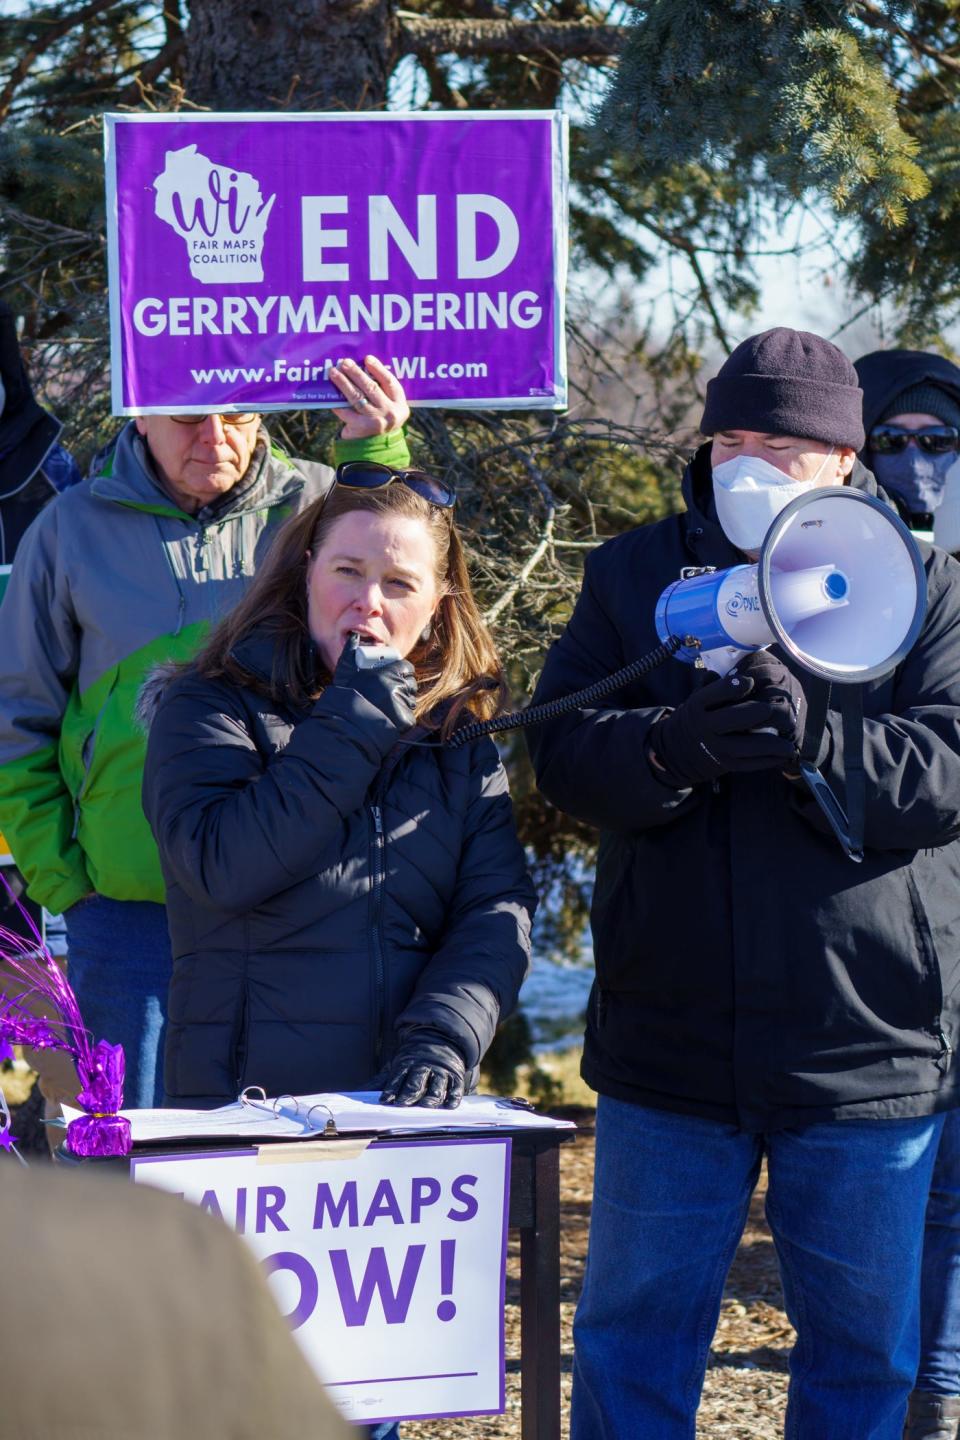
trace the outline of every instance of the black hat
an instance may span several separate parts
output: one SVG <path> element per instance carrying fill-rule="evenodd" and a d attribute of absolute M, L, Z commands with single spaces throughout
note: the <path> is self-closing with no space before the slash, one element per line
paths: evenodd
<path fill-rule="evenodd" d="M 944 397 L 960 404 L 960 367 L 938 353 L 898 349 L 873 351 L 859 358 L 854 364 L 864 393 L 864 425 L 867 436 L 883 417 L 899 413 L 930 413 L 945 419 L 945 423 L 957 423 L 946 419 L 941 408 Z M 912 398 L 920 388 L 934 391 L 929 403 L 915 405 Z"/>
<path fill-rule="evenodd" d="M 913 385 L 899 393 L 884 409 L 877 423 L 881 423 L 891 416 L 899 414 L 931 414 L 946 424 L 960 428 L 960 403 L 932 381 Z"/>
<path fill-rule="evenodd" d="M 721 430 L 749 430 L 769 434 L 790 435 L 855 449 L 863 447 L 862 396 L 854 366 L 836 346 L 820 336 L 779 326 L 743 341 L 730 355 L 715 378 L 708 382 L 705 407 L 699 430 L 708 437 Z"/>

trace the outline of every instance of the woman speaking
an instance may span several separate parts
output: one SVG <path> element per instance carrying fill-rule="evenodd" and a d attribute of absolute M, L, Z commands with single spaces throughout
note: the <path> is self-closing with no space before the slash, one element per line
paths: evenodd
<path fill-rule="evenodd" d="M 252 1084 L 272 1095 L 382 1088 L 385 1102 L 454 1107 L 471 1084 L 500 1017 L 512 1009 L 527 966 L 534 895 L 515 830 L 504 770 L 489 737 L 457 749 L 442 744 L 465 709 L 484 719 L 497 711 L 505 692 L 496 652 L 473 599 L 452 511 L 454 491 L 429 475 L 358 462 L 341 465 L 331 495 L 286 523 L 248 593 L 187 668 L 154 676 L 141 706 L 150 729 L 143 797 L 163 865 L 174 960 L 164 1074 L 168 1105 L 200 1107 L 225 1103 Z"/>

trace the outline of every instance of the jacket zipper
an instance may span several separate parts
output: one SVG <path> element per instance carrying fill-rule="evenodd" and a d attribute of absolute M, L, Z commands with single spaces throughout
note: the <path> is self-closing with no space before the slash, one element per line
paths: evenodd
<path fill-rule="evenodd" d="M 375 1065 L 378 1070 L 382 1062 L 384 1043 L 383 1029 L 386 1013 L 385 955 L 382 930 L 382 919 L 385 873 L 385 834 L 380 800 L 384 794 L 389 777 L 404 754 L 403 747 L 397 746 L 387 757 L 376 787 L 377 802 L 371 805 L 374 835 L 371 872 L 371 941 L 374 959 L 375 1000 L 374 1015 L 375 1049 Z M 422 735 L 418 727 L 414 727 L 410 737 Z"/>
<path fill-rule="evenodd" d="M 950 1059 L 954 1052 L 938 1018 L 935 1024 L 934 1033 L 940 1044 L 941 1052 L 937 1062 L 941 1069 L 944 1071 L 949 1067 Z"/>
<path fill-rule="evenodd" d="M 195 574 L 201 574 L 207 571 L 208 566 L 205 548 L 208 543 L 208 534 L 206 528 L 201 528 L 195 538 Z"/>
<path fill-rule="evenodd" d="M 375 1010 L 374 1016 L 375 1066 L 379 1070 L 383 1052 L 383 1027 L 386 1004 L 385 993 L 385 971 L 382 932 L 383 885 L 385 873 L 385 840 L 381 807 L 375 803 L 371 808 L 374 831 L 371 877 L 371 938 L 373 951 L 375 988 L 374 992 Z"/>
<path fill-rule="evenodd" d="M 81 752 L 83 767 L 83 778 L 75 796 L 73 805 L 74 821 L 71 838 L 76 841 L 81 817 L 81 803 L 89 788 L 99 731 L 116 685 L 116 675 L 95 718 L 93 727 Z M 83 750 L 87 750 L 87 755 L 83 759 Z"/>
<path fill-rule="evenodd" d="M 234 1051 L 234 1060 L 236 1072 L 235 1085 L 239 1096 L 244 1086 L 243 1076 L 246 1065 L 248 1046 L 249 1018 L 249 1010 L 248 993 L 245 981 L 241 1004 L 240 1013 Z"/>

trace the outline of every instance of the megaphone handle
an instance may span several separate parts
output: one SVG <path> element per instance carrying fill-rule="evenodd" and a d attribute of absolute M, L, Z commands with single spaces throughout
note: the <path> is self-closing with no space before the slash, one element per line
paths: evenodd
<path fill-rule="evenodd" d="M 848 857 L 857 864 L 863 861 L 863 849 L 855 844 L 851 836 L 849 822 L 846 814 L 827 782 L 815 767 L 808 762 L 801 761 L 800 773 L 817 804 Z"/>
<path fill-rule="evenodd" d="M 845 795 L 849 834 L 852 847 L 862 859 L 865 823 L 866 789 L 867 785 L 864 764 L 864 714 L 862 685 L 843 685 L 840 696 L 844 755 Z"/>

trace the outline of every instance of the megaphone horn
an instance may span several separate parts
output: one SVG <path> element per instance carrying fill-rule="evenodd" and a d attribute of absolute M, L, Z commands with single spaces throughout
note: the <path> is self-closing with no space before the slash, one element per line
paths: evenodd
<path fill-rule="evenodd" d="M 908 529 L 888 505 L 860 491 L 832 485 L 799 496 L 776 517 L 765 539 L 758 562 L 675 582 L 661 593 L 656 610 L 656 626 L 661 642 L 674 634 L 693 640 L 677 652 L 680 659 L 710 661 L 711 652 L 728 652 L 720 668 L 728 668 L 738 654 L 776 642 L 806 671 L 833 682 L 860 683 L 892 672 L 913 645 L 922 627 L 926 606 L 926 584 L 921 555 Z"/>

